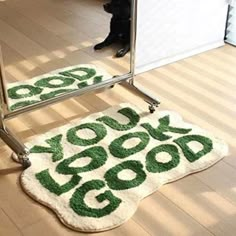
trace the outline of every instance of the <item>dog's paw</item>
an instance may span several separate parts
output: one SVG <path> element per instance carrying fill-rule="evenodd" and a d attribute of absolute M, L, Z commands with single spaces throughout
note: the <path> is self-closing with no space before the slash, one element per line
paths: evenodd
<path fill-rule="evenodd" d="M 94 46 L 95 51 L 96 50 L 99 50 L 103 48 L 104 47 L 103 43 L 100 43 Z"/>
<path fill-rule="evenodd" d="M 117 51 L 116 56 L 117 57 L 123 57 L 127 52 L 127 50 L 123 49 L 121 49 Z"/>

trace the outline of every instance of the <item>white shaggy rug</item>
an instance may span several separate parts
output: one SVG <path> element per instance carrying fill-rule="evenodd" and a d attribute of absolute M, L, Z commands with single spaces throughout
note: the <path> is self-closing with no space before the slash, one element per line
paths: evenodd
<path fill-rule="evenodd" d="M 112 78 L 113 77 L 103 69 L 91 64 L 81 64 L 72 66 L 56 70 L 46 74 L 35 77 L 29 80 L 21 81 L 13 83 L 9 83 L 7 86 L 8 99 L 10 110 L 13 111 L 23 107 L 37 103 L 66 93 L 81 89 L 93 84 Z"/>
<path fill-rule="evenodd" d="M 25 145 L 30 148 L 30 159 L 33 165 L 22 173 L 21 178 L 22 186 L 26 193 L 39 202 L 51 208 L 65 225 L 75 230 L 89 232 L 96 232 L 111 229 L 122 224 L 131 218 L 137 209 L 140 201 L 157 190 L 164 184 L 177 180 L 191 173 L 203 170 L 211 166 L 228 154 L 228 146 L 224 142 L 195 125 L 184 122 L 179 114 L 169 111 L 158 111 L 154 114 L 145 112 L 130 104 L 122 104 L 98 113 L 93 114 L 81 120 L 76 120 L 65 126 L 57 128 L 40 136 Z"/>

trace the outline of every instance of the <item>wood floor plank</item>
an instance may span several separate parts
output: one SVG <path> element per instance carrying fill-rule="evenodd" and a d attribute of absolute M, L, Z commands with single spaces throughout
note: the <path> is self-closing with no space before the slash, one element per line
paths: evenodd
<path fill-rule="evenodd" d="M 226 199 L 215 192 L 206 185 L 197 179 L 196 177 L 189 176 L 181 180 L 168 185 L 163 186 L 160 190 L 160 192 L 179 207 L 189 214 L 192 217 L 215 235 L 234 235 L 236 230 L 235 220 L 236 218 L 236 206 Z"/>
<path fill-rule="evenodd" d="M 207 69 L 208 73 L 212 74 L 214 77 L 231 85 L 234 86 L 236 85 L 236 83 L 234 79 L 234 76 L 229 73 L 227 73 L 223 71 L 221 71 L 218 67 L 214 66 L 208 66 Z M 204 67 L 206 70 L 206 64 L 196 56 L 196 57 L 191 58 L 190 57 L 188 61 L 190 62 L 199 68 L 204 70 Z"/>
<path fill-rule="evenodd" d="M 90 233 L 86 233 L 76 232 L 69 229 L 65 227 L 60 227 L 62 226 L 58 223 L 58 219 L 55 219 L 55 217 L 50 217 L 41 220 L 36 223 L 24 228 L 21 230 L 24 236 L 30 236 L 34 235 L 36 236 L 47 235 L 68 236 L 86 236 L 86 235 L 90 236 L 94 235 L 101 236 L 122 236 L 127 235 L 147 236 L 151 236 L 147 232 L 143 230 L 143 228 L 138 225 L 132 220 L 130 220 L 123 225 L 117 228 L 110 231 L 103 232 L 94 234 Z"/>
<path fill-rule="evenodd" d="M 20 231 L 17 228 L 11 221 L 2 209 L 0 207 L 0 220 L 1 224 L 0 231 L 0 235 L 7 235 L 14 236 L 18 236 L 22 235 Z"/>
<path fill-rule="evenodd" d="M 56 35 L 52 33 L 43 27 L 34 22 L 30 21 L 28 18 L 21 14 L 16 11 L 13 12 L 15 14 L 12 14 L 13 9 L 9 8 L 10 7 L 0 8 L 0 19 L 11 26 L 12 27 L 19 31 L 27 37 L 29 38 L 46 49 L 51 50 L 53 51 L 58 49 L 62 50 L 67 47 L 71 45 L 70 44 L 64 40 L 61 39 Z M 9 18 L 9 14 L 10 14 L 14 15 L 13 16 Z"/>
<path fill-rule="evenodd" d="M 213 168 L 211 168 L 203 172 L 198 173 L 196 176 L 199 179 L 210 188 L 231 202 L 236 206 L 236 187 L 234 183 L 236 182 L 236 169 L 230 165 L 229 165 L 223 161 L 219 163 Z"/>
<path fill-rule="evenodd" d="M 202 120 L 201 123 L 207 123 L 204 128 L 206 128 L 212 125 L 213 130 L 216 129 L 221 131 L 220 134 L 221 137 L 227 136 L 231 139 L 232 143 L 234 142 L 233 138 L 235 137 L 234 134 L 235 133 L 233 123 L 224 123 L 222 119 L 220 119 L 221 115 L 217 116 L 214 116 L 210 106 L 208 106 L 206 102 L 205 104 L 199 102 L 198 100 L 186 92 L 185 93 L 180 89 L 174 87 L 173 84 L 167 83 L 165 80 L 165 75 L 161 75 L 160 72 L 153 71 L 155 72 L 150 72 L 148 76 L 143 75 L 136 77 L 139 84 L 143 83 L 144 86 L 150 89 L 150 91 L 157 94 L 157 96 L 162 97 L 163 103 L 170 102 L 179 108 L 175 111 L 181 111 L 181 115 L 185 110 L 190 114 L 186 118 L 191 120 L 194 114 L 196 118 Z M 217 111 L 217 114 L 221 112 Z"/>
<path fill-rule="evenodd" d="M 41 206 L 31 199 L 25 194 L 18 194 L 22 192 L 19 181 L 19 176 L 22 170 L 19 170 L 5 175 L 1 175 L 0 182 L 1 189 L 5 190 L 0 192 L 0 207 L 6 212 L 9 217 L 19 229 L 23 228 L 25 226 L 30 225 L 37 222 L 42 218 L 44 218 L 46 213 L 46 209 L 42 208 Z"/>
<path fill-rule="evenodd" d="M 21 1 L 17 1 L 13 0 L 14 1 L 7 1 L 3 4 L 5 4 L 13 8 L 14 10 L 19 12 L 23 14 L 28 17 L 31 21 L 35 22 L 57 35 L 74 31 L 74 28 L 66 24 L 54 17 L 46 13 L 47 9 L 43 7 L 39 8 L 37 7 L 37 3 L 36 1 L 32 1 L 25 4 Z"/>
<path fill-rule="evenodd" d="M 220 104 L 219 103 L 217 107 L 217 103 L 212 98 L 212 103 L 210 99 L 204 98 L 204 93 L 199 93 L 199 89 L 195 92 L 191 87 L 192 86 L 186 86 L 188 85 L 183 78 L 184 77 L 179 77 L 178 81 L 177 82 L 175 77 L 177 73 L 173 73 L 170 77 L 164 70 L 160 69 L 158 71 L 154 71 L 153 74 L 158 78 L 160 78 L 158 84 L 165 88 L 167 90 L 178 95 L 182 96 L 177 98 L 180 99 L 184 99 L 186 104 L 190 105 L 195 104 L 199 112 L 199 113 L 204 114 L 215 119 L 216 122 L 228 128 L 229 132 L 233 134 L 234 136 L 236 133 L 236 128 L 227 124 L 232 124 L 234 121 L 234 117 L 232 117 L 231 113 L 235 113 L 236 109 L 231 108 L 235 110 L 231 112 L 231 110 L 227 109 L 227 112 L 229 112 L 229 116 L 220 110 L 219 109 Z M 225 106 L 221 108 L 224 110 Z M 210 107 L 210 111 L 209 113 L 209 109 Z"/>
<path fill-rule="evenodd" d="M 173 65 L 172 66 L 182 72 L 186 76 L 190 76 L 194 77 L 194 82 L 198 84 L 198 86 L 203 86 L 203 87 L 207 86 L 209 92 L 216 93 L 224 99 L 235 101 L 234 92 L 234 87 L 228 86 L 223 82 L 221 82 L 214 77 L 210 75 L 207 71 L 201 70 L 198 69 L 195 65 L 188 62 L 188 60 L 183 60 Z"/>
<path fill-rule="evenodd" d="M 205 235 L 209 236 L 214 234 L 211 233 L 199 223 L 190 218 L 188 214 L 187 214 L 166 198 L 161 194 L 157 192 L 146 199 L 142 203 L 139 207 L 136 213 L 133 217 L 134 220 L 145 226 L 145 229 L 152 235 L 158 236 L 167 235 L 182 235 L 180 236 L 189 235 Z"/>
<path fill-rule="evenodd" d="M 232 116 L 236 114 L 236 109 L 234 106 L 234 100 L 230 98 L 228 98 L 228 93 L 224 93 L 220 94 L 217 90 L 218 86 L 213 87 L 212 89 L 212 80 L 211 83 L 206 83 L 207 80 L 202 77 L 200 81 L 199 77 L 201 76 L 193 76 L 193 72 L 187 68 L 179 66 L 179 63 L 175 63 L 174 65 L 170 65 L 167 67 L 163 68 L 162 72 L 173 80 L 177 81 L 182 84 L 184 84 L 187 89 L 193 93 L 195 93 L 198 100 L 202 100 L 204 103 L 207 99 L 209 105 L 210 105 L 216 109 L 220 106 L 227 115 L 232 115 Z"/>

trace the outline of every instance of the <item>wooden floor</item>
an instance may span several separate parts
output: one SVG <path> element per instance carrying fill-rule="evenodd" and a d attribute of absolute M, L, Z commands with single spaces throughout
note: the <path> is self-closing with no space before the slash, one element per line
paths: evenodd
<path fill-rule="evenodd" d="M 127 223 L 113 230 L 97 234 L 107 236 L 130 236 L 197 235 L 213 235 L 236 236 L 236 230 L 236 58 L 236 48 L 228 45 L 152 71 L 136 77 L 137 82 L 149 89 L 162 101 L 161 110 L 165 109 L 177 111 L 188 121 L 196 124 L 208 130 L 226 141 L 230 147 L 230 155 L 208 170 L 189 176 L 170 184 L 163 186 L 160 190 L 142 201 L 135 215 Z M 0 43 L 3 49 L 7 78 L 9 82 L 27 79 L 58 68 L 81 63 L 96 63 L 113 73 L 124 73 L 129 67 L 127 55 L 124 59 L 113 59 L 114 50 L 109 49 L 98 53 L 93 52 L 92 46 L 106 35 L 109 17 L 103 13 L 101 0 L 41 0 L 37 1 L 25 0 L 0 0 Z M 27 236 L 48 235 L 46 236 L 89 235 L 72 231 L 61 224 L 55 215 L 49 210 L 34 201 L 22 192 L 19 182 L 21 170 L 10 158 L 11 151 L 4 143 L 0 142 L 0 236 L 7 236 L 23 235 Z M 145 109 L 147 105 L 138 97 L 131 93 L 124 87 L 117 85 L 114 89 L 69 100 L 19 117 L 8 122 L 9 127 L 25 142 L 40 134 L 74 119 L 101 110 L 122 102 L 131 102 Z"/>

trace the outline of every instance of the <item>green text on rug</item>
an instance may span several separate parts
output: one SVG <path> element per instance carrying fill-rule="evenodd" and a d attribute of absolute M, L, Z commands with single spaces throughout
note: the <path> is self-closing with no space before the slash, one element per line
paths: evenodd
<path fill-rule="evenodd" d="M 81 89 L 86 87 L 90 85 L 96 84 L 111 78 L 112 76 L 102 69 L 94 65 L 88 64 L 81 64 L 74 66 L 68 67 L 56 70 L 44 75 L 38 76 L 29 80 L 12 83 L 9 83 L 7 91 L 8 93 L 8 100 L 11 112 L 12 111 L 46 100 L 56 97 L 63 94 Z"/>

